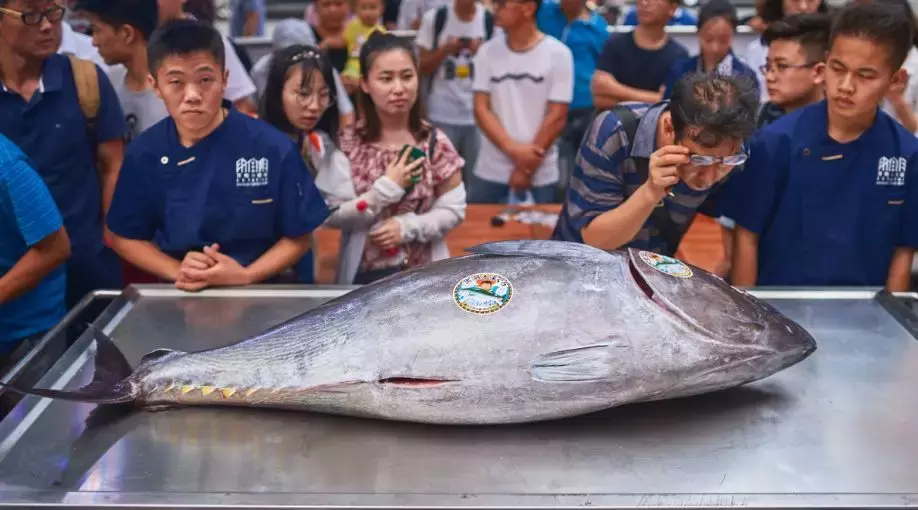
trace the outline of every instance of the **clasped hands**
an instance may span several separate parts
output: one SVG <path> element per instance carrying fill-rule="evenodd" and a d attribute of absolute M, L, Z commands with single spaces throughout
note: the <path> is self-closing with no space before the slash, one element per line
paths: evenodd
<path fill-rule="evenodd" d="M 178 276 L 175 282 L 175 288 L 191 292 L 198 291 L 207 287 L 218 286 L 240 286 L 252 283 L 249 271 L 233 258 L 220 252 L 217 243 L 204 247 L 202 252 L 188 252 L 181 263 Z"/>
<path fill-rule="evenodd" d="M 509 185 L 512 190 L 517 191 L 525 191 L 532 187 L 532 176 L 541 164 L 545 154 L 545 150 L 541 147 L 537 145 L 529 143 L 514 143 L 507 149 L 507 155 L 513 163 L 515 168 L 510 177 Z"/>

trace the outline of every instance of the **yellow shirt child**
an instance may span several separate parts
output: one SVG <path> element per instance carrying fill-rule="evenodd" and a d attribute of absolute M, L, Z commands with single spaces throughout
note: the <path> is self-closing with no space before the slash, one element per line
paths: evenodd
<path fill-rule="evenodd" d="M 385 27 L 379 23 L 383 8 L 381 0 L 357 0 L 356 4 L 357 16 L 347 24 L 344 33 L 344 37 L 347 44 L 349 55 L 343 74 L 356 78 L 360 78 L 359 61 L 359 54 L 362 45 L 374 31 L 386 32 Z"/>

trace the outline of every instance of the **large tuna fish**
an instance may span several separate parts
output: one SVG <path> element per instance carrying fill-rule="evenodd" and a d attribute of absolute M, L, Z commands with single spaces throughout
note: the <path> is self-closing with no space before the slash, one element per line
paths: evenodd
<path fill-rule="evenodd" d="M 405 272 L 348 293 L 255 336 L 229 346 L 193 353 L 159 350 L 146 355 L 133 372 L 115 345 L 97 331 L 96 373 L 91 384 L 73 392 L 33 389 L 25 393 L 97 403 L 135 403 L 142 406 L 225 405 L 281 408 L 440 424 L 482 424 L 526 422 L 573 416 L 628 403 L 685 396 L 722 389 L 761 379 L 802 360 L 815 350 L 815 341 L 806 331 L 768 305 L 705 272 L 674 259 L 632 249 L 610 253 L 579 244 L 550 241 L 516 241 L 485 244 L 472 249 L 473 255 L 448 259 Z"/>

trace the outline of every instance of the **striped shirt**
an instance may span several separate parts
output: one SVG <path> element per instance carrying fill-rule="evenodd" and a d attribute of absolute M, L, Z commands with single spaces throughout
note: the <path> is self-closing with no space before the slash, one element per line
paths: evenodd
<path fill-rule="evenodd" d="M 638 124 L 634 140 L 629 140 L 618 117 L 611 111 L 600 113 L 591 125 L 577 155 L 565 202 L 553 235 L 553 239 L 583 243 L 581 232 L 595 217 L 617 207 L 631 196 L 647 179 L 639 173 L 633 157 L 648 158 L 656 149 L 656 135 L 659 118 L 670 102 L 664 101 L 653 105 L 642 103 L 623 103 L 637 116 Z M 681 182 L 672 189 L 673 197 L 667 196 L 661 203 L 678 229 L 684 232 L 709 194 L 709 190 L 695 191 Z M 662 235 L 648 218 L 634 239 L 625 246 L 671 255 L 673 250 L 666 250 Z"/>

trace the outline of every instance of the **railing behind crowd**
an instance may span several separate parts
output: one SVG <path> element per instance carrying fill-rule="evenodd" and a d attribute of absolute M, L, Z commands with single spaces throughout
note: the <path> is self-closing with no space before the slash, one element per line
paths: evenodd
<path fill-rule="evenodd" d="M 272 51 L 271 37 L 240 37 L 233 40 L 246 50 L 253 62 Z M 698 44 L 696 32 L 696 28 L 692 26 L 671 26 L 666 28 L 667 32 L 678 42 L 686 47 L 691 55 L 698 54 Z M 733 49 L 736 54 L 742 56 L 747 45 L 759 35 L 746 26 L 740 26 L 734 39 Z M 415 31 L 392 31 L 398 35 L 413 40 L 415 36 Z M 618 26 L 609 28 L 610 33 L 633 30 L 633 26 Z"/>

